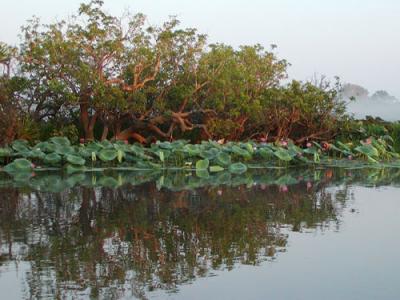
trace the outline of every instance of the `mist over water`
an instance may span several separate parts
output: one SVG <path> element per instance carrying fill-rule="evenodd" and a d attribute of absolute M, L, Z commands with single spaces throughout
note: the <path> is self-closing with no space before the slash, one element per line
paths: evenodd
<path fill-rule="evenodd" d="M 342 97 L 348 102 L 347 107 L 347 111 L 357 119 L 364 119 L 366 116 L 379 117 L 387 121 L 400 121 L 400 100 L 383 90 L 377 91 L 371 95 L 369 94 L 368 90 L 360 86 L 353 84 L 344 84 L 342 92 Z"/>
<path fill-rule="evenodd" d="M 354 115 L 355 118 L 359 119 L 363 119 L 367 116 L 379 117 L 387 121 L 400 121 L 400 100 L 390 101 L 386 99 L 374 100 L 376 99 L 357 99 L 357 100 L 349 102 L 347 109 L 349 113 Z"/>

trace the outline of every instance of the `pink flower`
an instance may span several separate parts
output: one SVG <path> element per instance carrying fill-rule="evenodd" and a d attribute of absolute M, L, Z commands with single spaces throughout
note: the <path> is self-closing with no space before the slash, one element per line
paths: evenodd
<path fill-rule="evenodd" d="M 124 142 L 126 145 L 129 144 L 128 140 L 124 140 Z"/>
<path fill-rule="evenodd" d="M 288 145 L 287 141 L 282 140 L 280 143 L 282 145 L 280 146 L 287 147 Z"/>
<path fill-rule="evenodd" d="M 369 138 L 365 140 L 365 144 L 370 145 L 372 143 L 372 139 L 370 138 Z"/>
<path fill-rule="evenodd" d="M 306 145 L 307 148 L 311 148 L 312 146 L 312 145 L 309 141 Z"/>
<path fill-rule="evenodd" d="M 284 193 L 288 192 L 288 187 L 286 185 L 282 185 L 280 186 L 279 187 L 279 191 Z"/>
<path fill-rule="evenodd" d="M 329 143 L 325 142 L 323 142 L 322 145 L 322 147 L 325 151 L 330 149 L 330 147 L 331 147 Z"/>

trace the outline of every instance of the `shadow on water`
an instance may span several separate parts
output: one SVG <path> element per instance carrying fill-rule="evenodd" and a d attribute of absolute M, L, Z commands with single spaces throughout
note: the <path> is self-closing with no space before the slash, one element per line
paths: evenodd
<path fill-rule="evenodd" d="M 214 175 L 187 176 L 181 173 L 115 173 L 103 174 L 89 173 L 70 176 L 54 173 L 40 173 L 33 177 L 15 180 L 3 176 L 0 191 L 0 276 L 3 267 L 12 264 L 27 263 L 25 297 L 30 298 L 98 297 L 116 299 L 126 295 L 145 299 L 151 291 L 162 290 L 177 292 L 180 285 L 192 282 L 197 278 L 211 276 L 215 270 L 229 270 L 240 264 L 257 265 L 262 262 L 279 259 L 279 253 L 287 250 L 287 238 L 291 231 L 340 230 L 340 216 L 351 195 L 350 186 L 354 184 L 372 186 L 398 184 L 400 180 L 400 171 L 396 169 L 356 170 L 333 169 L 313 170 L 257 170 L 241 175 L 233 175 L 222 173 Z"/>

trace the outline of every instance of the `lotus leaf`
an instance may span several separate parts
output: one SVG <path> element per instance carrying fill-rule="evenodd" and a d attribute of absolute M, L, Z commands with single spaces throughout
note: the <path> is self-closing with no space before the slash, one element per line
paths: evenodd
<path fill-rule="evenodd" d="M 99 155 L 100 160 L 102 160 L 104 162 L 108 162 L 116 159 L 118 155 L 118 152 L 116 150 L 112 149 L 104 149 L 100 151 L 98 157 Z"/>
<path fill-rule="evenodd" d="M 77 165 L 81 166 L 85 165 L 85 159 L 84 159 L 81 157 L 74 155 L 67 155 L 66 158 L 67 162 L 68 162 L 73 165 Z"/>
<path fill-rule="evenodd" d="M 11 144 L 12 149 L 18 152 L 24 152 L 29 151 L 29 146 L 27 141 L 23 140 L 16 140 Z"/>
<path fill-rule="evenodd" d="M 197 146 L 199 145 L 187 144 L 189 145 L 185 145 L 184 150 L 186 152 L 192 157 L 197 156 L 199 155 L 201 151 L 199 147 Z"/>
<path fill-rule="evenodd" d="M 4 171 L 12 173 L 13 172 L 28 172 L 32 170 L 33 169 L 33 165 L 32 164 L 29 160 L 20 158 L 22 159 L 17 159 L 12 162 L 4 167 Z"/>
<path fill-rule="evenodd" d="M 373 146 L 369 144 L 363 144 L 363 145 L 356 147 L 355 150 L 356 151 L 365 155 L 371 158 L 377 158 L 379 155 L 379 153 L 377 149 Z"/>
<path fill-rule="evenodd" d="M 292 160 L 293 159 L 292 155 L 290 155 L 289 151 L 283 148 L 279 148 L 278 150 L 274 152 L 274 155 L 280 159 L 280 160 L 285 161 L 287 162 Z"/>
<path fill-rule="evenodd" d="M 210 177 L 209 173 L 207 169 L 196 169 L 196 176 L 200 178 L 207 179 Z"/>
<path fill-rule="evenodd" d="M 52 154 L 47 154 L 44 158 L 44 162 L 47 164 L 51 165 L 55 165 L 59 163 L 61 160 L 61 156 L 59 154 L 55 153 L 50 153 Z"/>
<path fill-rule="evenodd" d="M 246 150 L 241 148 L 238 146 L 234 145 L 233 147 L 232 145 L 231 151 L 236 154 L 245 158 L 246 159 L 250 159 L 252 157 L 251 153 Z"/>
<path fill-rule="evenodd" d="M 70 146 L 71 144 L 69 140 L 67 139 L 69 138 L 63 137 L 52 137 L 51 139 L 50 137 L 50 142 L 59 146 Z"/>
<path fill-rule="evenodd" d="M 12 152 L 11 149 L 7 148 L 0 148 L 0 157 L 6 157 L 10 156 Z"/>
<path fill-rule="evenodd" d="M 66 170 L 67 174 L 71 174 L 79 172 L 84 172 L 88 169 L 85 166 L 75 165 L 68 164 L 66 168 Z"/>
<path fill-rule="evenodd" d="M 102 186 L 112 188 L 116 188 L 120 186 L 120 183 L 115 178 L 108 176 L 101 176 L 97 183 L 98 186 Z"/>
<path fill-rule="evenodd" d="M 210 172 L 214 173 L 224 171 L 224 168 L 220 166 L 211 166 L 210 167 L 209 166 Z"/>
<path fill-rule="evenodd" d="M 196 170 L 204 170 L 208 168 L 209 166 L 209 160 L 207 159 L 203 159 L 205 160 L 198 160 L 196 163 Z"/>
<path fill-rule="evenodd" d="M 231 163 L 231 157 L 228 153 L 224 152 L 221 152 L 216 156 L 216 160 L 219 165 L 224 166 L 229 166 Z"/>
<path fill-rule="evenodd" d="M 232 173 L 237 174 L 241 174 L 246 172 L 247 170 L 247 166 L 245 164 L 241 163 L 235 163 L 229 166 L 229 171 Z"/>
<path fill-rule="evenodd" d="M 204 151 L 200 152 L 199 156 L 205 159 L 211 160 L 215 158 L 220 152 L 219 150 L 215 148 L 211 148 L 211 149 Z"/>

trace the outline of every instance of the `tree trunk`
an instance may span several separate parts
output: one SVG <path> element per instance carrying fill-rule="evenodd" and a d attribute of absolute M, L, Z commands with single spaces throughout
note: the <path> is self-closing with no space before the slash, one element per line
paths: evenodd
<path fill-rule="evenodd" d="M 104 124 L 103 130 L 101 138 L 101 141 L 106 140 L 108 136 L 109 130 L 109 126 L 106 124 Z"/>
<path fill-rule="evenodd" d="M 97 117 L 97 113 L 91 117 L 90 117 L 87 104 L 81 104 L 80 107 L 80 118 L 81 122 L 84 132 L 85 136 L 85 140 L 89 140 L 90 141 L 94 140 L 94 126 L 96 122 Z"/>

